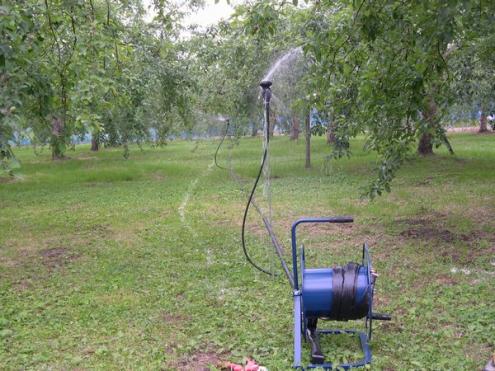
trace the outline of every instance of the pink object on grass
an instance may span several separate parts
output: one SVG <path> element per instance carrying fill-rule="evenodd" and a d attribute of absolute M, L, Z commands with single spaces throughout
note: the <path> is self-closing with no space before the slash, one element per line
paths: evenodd
<path fill-rule="evenodd" d="M 246 366 L 238 365 L 239 364 L 230 363 L 228 366 L 230 371 L 258 371 L 260 366 L 256 364 L 256 362 L 252 360 L 248 360 Z"/>
<path fill-rule="evenodd" d="M 249 360 L 244 370 L 247 371 L 258 371 L 259 367 L 259 365 L 257 365 L 255 361 Z"/>

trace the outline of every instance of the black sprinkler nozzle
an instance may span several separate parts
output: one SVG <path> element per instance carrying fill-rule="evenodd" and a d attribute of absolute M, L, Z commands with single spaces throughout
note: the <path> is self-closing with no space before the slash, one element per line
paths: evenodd
<path fill-rule="evenodd" d="M 261 88 L 263 89 L 262 94 L 263 100 L 264 98 L 265 105 L 269 105 L 271 98 L 271 90 L 270 88 L 272 84 L 272 82 L 268 80 L 262 80 L 260 84 Z"/>
<path fill-rule="evenodd" d="M 267 89 L 271 87 L 272 86 L 272 82 L 268 80 L 264 80 L 260 82 L 260 86 L 264 89 Z"/>

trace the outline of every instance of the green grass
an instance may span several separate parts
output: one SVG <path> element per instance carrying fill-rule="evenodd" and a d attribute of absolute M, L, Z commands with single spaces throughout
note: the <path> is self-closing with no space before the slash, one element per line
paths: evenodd
<path fill-rule="evenodd" d="M 242 257 L 239 229 L 246 195 L 225 171 L 210 166 L 216 143 L 203 141 L 194 152 L 194 142 L 173 142 L 162 149 L 133 149 L 129 160 L 123 160 L 121 150 L 104 150 L 94 155 L 84 145 L 69 153 L 70 160 L 52 162 L 47 151 L 36 157 L 28 147 L 15 151 L 23 165 L 16 181 L 0 183 L 0 365 L 5 369 L 200 369 L 226 360 L 242 362 L 244 357 L 252 357 L 272 370 L 290 369 L 292 362 L 292 296 L 284 277 L 272 279 L 252 269 Z M 378 274 L 376 310 L 393 314 L 393 322 L 376 323 L 372 345 L 374 370 L 480 370 L 495 347 L 495 309 L 493 298 L 495 275 L 495 136 L 489 135 L 459 134 L 451 137 L 457 156 L 450 156 L 440 149 L 433 158 L 413 158 L 401 170 L 390 193 L 371 203 L 359 197 L 373 172 L 376 157 L 362 151 L 362 140 L 353 141 L 354 157 L 329 164 L 323 160 L 329 151 L 321 137 L 314 140 L 312 171 L 304 170 L 304 143 L 291 143 L 285 138 L 274 138 L 272 149 L 272 196 L 275 227 L 281 241 L 288 247 L 290 222 L 302 216 L 350 214 L 356 218 L 353 227 L 301 228 L 301 241 L 306 247 L 308 266 L 325 266 L 360 260 L 360 245 L 367 239 Z M 235 170 L 251 182 L 260 160 L 260 140 L 243 138 L 232 154 Z M 260 264 L 276 269 L 277 263 L 255 213 L 250 216 L 248 243 L 253 256 Z M 355 339 L 325 339 L 326 352 L 332 359 L 341 361 L 358 355 Z M 227 145 L 219 155 L 223 165 L 227 160 Z M 361 321 L 344 326 L 363 326 Z"/>

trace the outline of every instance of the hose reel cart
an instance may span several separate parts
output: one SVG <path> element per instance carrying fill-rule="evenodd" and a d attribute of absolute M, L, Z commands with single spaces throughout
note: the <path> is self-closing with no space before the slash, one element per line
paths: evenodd
<path fill-rule="evenodd" d="M 294 367 L 302 370 L 301 361 L 302 337 L 308 342 L 311 348 L 311 363 L 306 368 L 318 368 L 331 369 L 336 366 L 345 369 L 364 366 L 371 362 L 371 351 L 368 343 L 371 338 L 372 330 L 372 320 L 390 320 L 391 316 L 373 312 L 373 297 L 376 275 L 372 267 L 371 261 L 367 244 L 363 245 L 361 264 L 352 262 L 344 266 L 339 266 L 331 268 L 307 268 L 305 260 L 304 247 L 300 248 L 300 256 L 298 260 L 296 233 L 297 226 L 304 223 L 353 223 L 353 217 L 330 217 L 328 218 L 308 218 L 300 219 L 293 223 L 291 231 L 294 284 L 293 296 L 294 300 Z M 325 363 L 325 358 L 320 347 L 319 340 L 320 335 L 341 334 L 358 334 L 364 356 L 360 361 L 336 365 Z M 354 330 L 317 329 L 319 319 L 342 321 L 365 319 L 367 333 Z"/>

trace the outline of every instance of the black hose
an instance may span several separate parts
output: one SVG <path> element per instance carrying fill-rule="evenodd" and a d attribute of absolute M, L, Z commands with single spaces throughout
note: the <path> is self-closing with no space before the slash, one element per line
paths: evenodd
<path fill-rule="evenodd" d="M 243 219 L 241 233 L 241 238 L 243 251 L 246 258 L 249 263 L 258 270 L 266 274 L 273 276 L 274 274 L 263 268 L 259 266 L 251 259 L 249 255 L 246 247 L 245 236 L 245 229 L 247 217 L 251 203 L 259 181 L 267 155 L 267 147 L 264 151 L 262 163 L 259 169 L 259 171 L 252 189 L 245 209 Z"/>
<path fill-rule="evenodd" d="M 244 212 L 241 233 L 241 237 L 243 252 L 248 262 L 258 270 L 266 274 L 273 276 L 274 274 L 256 264 L 251 258 L 247 250 L 245 238 L 245 229 L 249 208 L 252 203 L 255 207 L 254 200 L 254 195 L 265 164 L 268 152 L 269 134 L 269 100 L 271 96 L 271 92 L 268 85 L 268 90 L 262 85 L 264 89 L 265 107 L 266 120 L 267 128 L 266 132 L 267 144 L 263 154 L 263 158 L 254 184 L 252 189 Z M 226 169 L 218 164 L 217 157 L 219 151 L 228 133 L 230 122 L 231 121 L 227 120 L 226 130 L 216 150 L 214 157 L 214 161 L 216 166 L 221 169 Z M 270 233 L 271 237 L 276 240 L 276 237 Z M 262 214 L 263 221 L 268 224 Z M 288 274 L 289 280 L 290 281 L 290 274 Z M 272 226 L 267 225 L 267 228 Z M 257 208 L 258 212 L 261 211 Z M 266 97 L 265 94 L 269 94 Z"/>
<path fill-rule="evenodd" d="M 267 120 L 266 125 L 266 136 L 267 144 L 264 151 L 262 161 L 254 184 L 251 191 L 244 213 L 241 232 L 241 239 L 243 251 L 245 256 L 247 260 L 253 267 L 262 272 L 271 276 L 274 276 L 275 274 L 261 267 L 254 262 L 249 255 L 246 247 L 245 236 L 245 229 L 247 217 L 249 210 L 251 204 L 260 178 L 264 167 L 268 152 L 269 136 L 270 133 L 269 128 L 269 104 L 265 99 L 265 119 Z"/>
<path fill-rule="evenodd" d="M 220 149 L 228 133 L 230 124 L 230 120 L 228 118 L 226 121 L 226 129 L 224 134 L 216 150 L 214 157 L 214 161 L 216 166 L 221 169 L 226 170 L 228 170 L 224 167 L 219 165 L 217 161 L 217 156 Z"/>
<path fill-rule="evenodd" d="M 265 149 L 262 162 L 254 185 L 251 191 L 248 202 L 245 209 L 242 226 L 242 246 L 244 254 L 249 263 L 253 265 L 257 269 L 266 274 L 273 275 L 272 273 L 262 268 L 255 263 L 250 257 L 247 250 L 245 240 L 245 226 L 250 205 L 252 204 L 255 191 L 261 175 L 267 155 L 267 149 Z M 220 149 L 228 133 L 230 124 L 230 120 L 227 120 L 225 132 L 216 150 L 214 157 L 214 161 L 216 166 L 221 169 L 228 170 L 217 163 L 217 156 Z"/>

